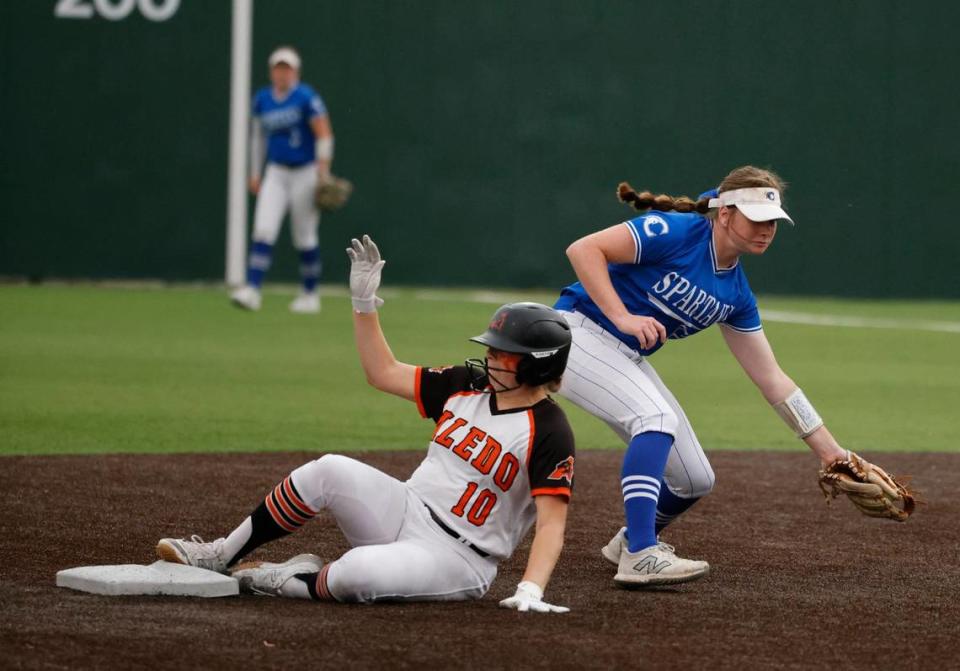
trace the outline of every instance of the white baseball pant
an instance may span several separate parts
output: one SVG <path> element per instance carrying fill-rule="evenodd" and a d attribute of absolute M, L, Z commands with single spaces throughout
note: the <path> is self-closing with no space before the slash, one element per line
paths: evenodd
<path fill-rule="evenodd" d="M 289 208 L 291 221 L 291 231 L 294 247 L 299 250 L 313 249 L 318 246 L 319 212 L 314 203 L 314 194 L 318 177 L 316 163 L 295 167 L 288 167 L 268 162 L 255 206 L 253 240 L 275 245 L 284 216 Z"/>
<path fill-rule="evenodd" d="M 675 437 L 663 477 L 670 490 L 679 497 L 690 499 L 704 496 L 712 490 L 715 479 L 714 473 L 689 421 L 679 403 L 650 364 L 639 352 L 630 348 L 583 314 L 575 312 L 562 312 L 571 327 L 573 343 L 559 393 L 578 406 L 607 423 L 627 445 L 636 434 L 651 431 L 663 432 Z"/>
<path fill-rule="evenodd" d="M 306 503 L 316 510 L 326 509 L 332 513 L 345 537 L 353 548 L 329 566 L 326 586 L 337 601 L 366 603 L 382 600 L 418 600 L 451 601 L 481 598 L 486 593 L 498 572 L 495 559 L 482 557 L 447 534 L 435 524 L 423 502 L 402 482 L 362 462 L 339 455 L 327 455 L 300 467 L 291 474 L 294 485 Z"/>

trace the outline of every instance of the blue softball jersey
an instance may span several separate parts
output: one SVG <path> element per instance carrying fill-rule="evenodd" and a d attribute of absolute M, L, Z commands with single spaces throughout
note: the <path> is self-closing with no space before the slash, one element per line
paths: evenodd
<path fill-rule="evenodd" d="M 629 312 L 636 315 L 653 317 L 665 326 L 669 339 L 679 339 L 693 335 L 716 323 L 744 332 L 760 331 L 762 326 L 755 298 L 739 262 L 728 268 L 719 268 L 712 236 L 712 225 L 706 217 L 695 213 L 651 212 L 624 222 L 637 245 L 634 263 L 608 265 L 613 286 Z M 659 342 L 649 349 L 642 348 L 636 337 L 620 332 L 589 296 L 578 281 L 564 288 L 554 308 L 583 313 L 631 348 L 645 355 L 651 354 L 662 346 Z"/>
<path fill-rule="evenodd" d="M 261 122 L 267 141 L 267 161 L 287 166 L 298 166 L 313 162 L 315 158 L 315 138 L 310 123 L 313 118 L 328 114 L 321 97 L 308 85 L 300 83 L 281 100 L 276 99 L 270 86 L 260 89 L 255 95 L 253 101 L 253 115 Z"/>

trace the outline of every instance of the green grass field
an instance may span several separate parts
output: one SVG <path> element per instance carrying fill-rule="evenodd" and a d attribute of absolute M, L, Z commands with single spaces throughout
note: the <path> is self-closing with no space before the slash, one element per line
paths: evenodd
<path fill-rule="evenodd" d="M 213 288 L 130 289 L 87 286 L 0 286 L 0 454 L 53 454 L 113 452 L 208 452 L 290 450 L 422 449 L 432 428 L 410 404 L 367 387 L 354 351 L 348 299 L 334 287 L 319 317 L 294 316 L 285 309 L 291 293 L 276 289 L 267 294 L 264 310 L 254 315 L 230 308 L 223 291 Z M 826 315 L 856 322 L 854 326 L 816 325 L 767 320 L 765 328 L 784 369 L 805 389 L 843 445 L 860 450 L 957 451 L 954 435 L 960 398 L 960 303 L 770 299 L 761 299 L 761 310 L 791 320 Z M 651 360 L 684 405 L 706 449 L 804 449 L 776 417 L 727 352 L 716 328 L 688 340 L 670 343 Z M 483 330 L 494 307 L 508 299 L 553 300 L 553 295 L 540 292 L 494 294 L 478 292 L 403 289 L 387 291 L 381 319 L 396 356 L 404 361 L 434 365 L 455 363 L 482 350 L 465 339 Z M 618 447 L 616 436 L 600 422 L 567 405 L 580 449 Z"/>

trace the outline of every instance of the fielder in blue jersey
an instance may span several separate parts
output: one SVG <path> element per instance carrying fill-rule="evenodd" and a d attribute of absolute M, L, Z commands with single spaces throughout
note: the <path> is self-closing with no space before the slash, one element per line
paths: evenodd
<path fill-rule="evenodd" d="M 291 311 L 298 313 L 317 313 L 321 308 L 317 289 L 321 268 L 318 241 L 319 212 L 314 202 L 314 195 L 318 182 L 331 179 L 334 138 L 326 107 L 320 96 L 308 85 L 300 82 L 300 56 L 291 47 L 279 47 L 269 57 L 271 85 L 258 90 L 253 100 L 250 147 L 251 151 L 249 188 L 257 197 L 246 284 L 232 293 L 231 300 L 237 307 L 257 311 L 261 305 L 261 285 L 271 262 L 272 252 L 284 217 L 289 210 L 294 245 L 299 253 L 302 290 L 290 305 Z"/>
<path fill-rule="evenodd" d="M 636 192 L 625 183 L 619 186 L 619 199 L 647 213 L 577 240 L 566 251 L 580 281 L 563 289 L 556 305 L 572 327 L 573 343 L 560 394 L 610 425 L 628 446 L 620 475 L 626 524 L 602 550 L 603 556 L 619 567 L 614 581 L 625 588 L 685 582 L 707 575 L 710 564 L 678 557 L 672 547 L 659 541 L 659 532 L 713 488 L 715 475 L 681 406 L 647 360 L 670 339 L 683 339 L 718 323 L 731 352 L 774 409 L 825 464 L 847 457 L 848 452 L 840 447 L 798 385 L 780 369 L 764 333 L 755 298 L 738 259 L 745 254 L 762 255 L 774 239 L 779 221 L 793 222 L 781 206 L 782 180 L 771 172 L 746 165 L 727 174 L 717 190 L 704 194 L 697 200 Z"/>

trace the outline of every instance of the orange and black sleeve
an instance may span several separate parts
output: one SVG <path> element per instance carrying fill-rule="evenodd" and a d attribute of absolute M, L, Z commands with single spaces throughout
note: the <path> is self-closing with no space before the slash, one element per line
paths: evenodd
<path fill-rule="evenodd" d="M 539 403 L 532 411 L 532 439 L 528 464 L 528 471 L 532 496 L 549 495 L 561 496 L 569 501 L 572 495 L 574 477 L 575 447 L 573 432 L 562 409 L 553 401 Z"/>
<path fill-rule="evenodd" d="M 442 414 L 445 403 L 451 395 L 470 389 L 470 376 L 465 366 L 450 366 L 433 368 L 418 367 L 416 371 L 415 388 L 415 398 L 420 415 L 425 418 L 429 417 L 436 422 Z"/>

